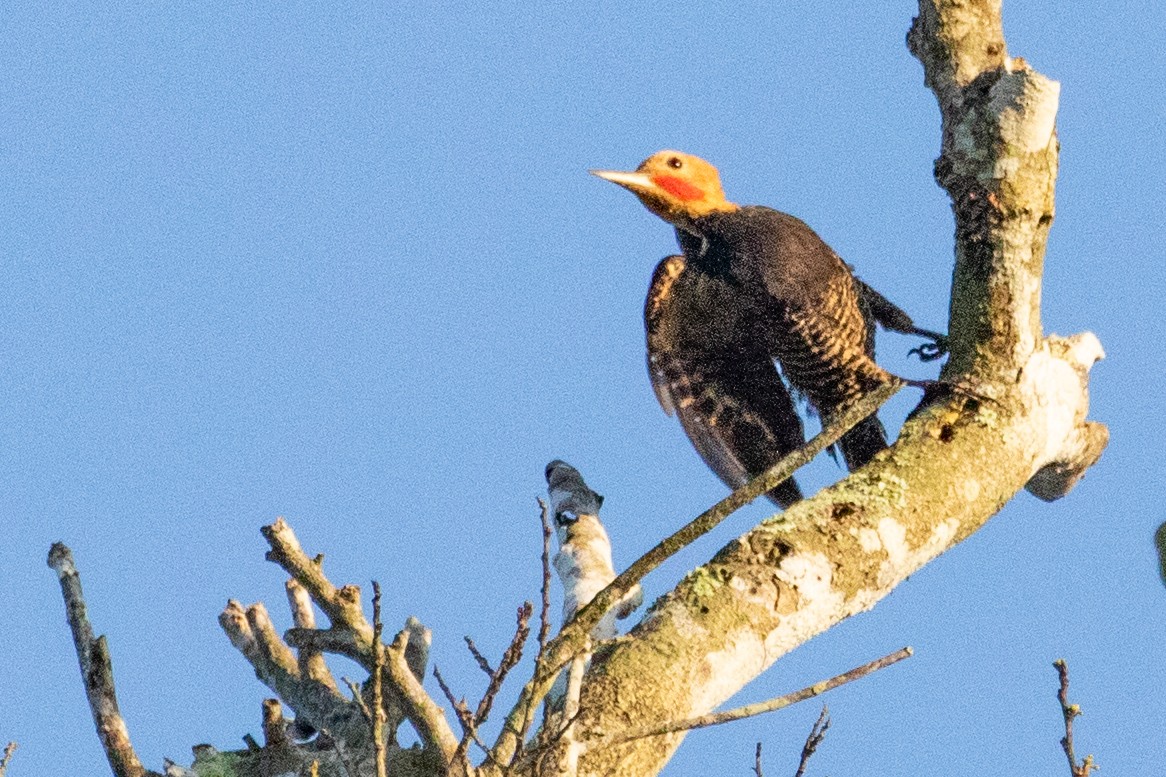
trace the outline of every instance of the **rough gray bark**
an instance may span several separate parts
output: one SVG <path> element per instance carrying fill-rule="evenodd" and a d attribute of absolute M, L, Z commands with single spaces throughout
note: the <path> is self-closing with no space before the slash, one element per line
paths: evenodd
<path fill-rule="evenodd" d="M 1103 425 L 1087 421 L 1089 368 L 1103 353 L 1094 335 L 1044 336 L 1040 318 L 1041 273 L 1048 230 L 1053 219 L 1058 147 L 1055 129 L 1058 85 L 1006 53 L 998 0 L 923 0 L 907 41 L 941 107 L 943 130 L 935 178 L 951 197 L 955 223 L 955 257 L 949 327 L 951 355 L 942 378 L 971 388 L 921 408 L 905 425 L 896 444 L 846 479 L 734 540 L 657 602 L 630 635 L 596 647 L 589 644 L 590 625 L 568 629 L 540 655 L 540 671 L 485 762 L 475 767 L 461 758 L 476 731 L 463 714 L 461 745 L 442 710 L 422 688 L 423 664 L 409 658 L 425 639 L 420 623 L 401 632 L 391 646 L 375 644 L 354 586 L 335 588 L 282 522 L 266 529 L 272 560 L 282 565 L 332 622 L 328 629 L 315 629 L 302 593 L 292 595 L 297 627 L 280 639 L 259 604 L 246 609 L 232 602 L 221 623 L 262 679 L 302 716 L 364 755 L 346 765 L 288 742 L 274 710 L 266 710 L 268 744 L 240 754 L 203 753 L 193 768 L 204 773 L 263 775 L 306 768 L 317 757 L 322 773 L 369 773 L 369 733 L 321 664 L 320 651 L 349 655 L 371 672 L 380 654 L 391 729 L 407 719 L 425 743 L 417 750 L 390 747 L 390 774 L 556 774 L 648 776 L 659 772 L 684 737 L 680 732 L 629 740 L 615 734 L 706 715 L 790 650 L 850 615 L 870 608 L 909 575 L 974 532 L 1024 487 L 1046 501 L 1062 497 L 1103 452 L 1108 436 Z M 569 738 L 543 729 L 522 752 L 533 707 L 563 666 L 594 647 L 589 666 L 579 680 Z"/>

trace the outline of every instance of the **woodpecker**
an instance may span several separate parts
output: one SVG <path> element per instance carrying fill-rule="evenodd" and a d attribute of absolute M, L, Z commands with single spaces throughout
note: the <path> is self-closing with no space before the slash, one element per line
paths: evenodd
<path fill-rule="evenodd" d="M 632 172 L 593 170 L 592 174 L 628 189 L 652 212 L 674 227 L 682 254 L 666 257 L 655 269 L 645 305 L 648 368 L 657 399 L 668 414 L 675 413 L 700 456 L 728 487 L 735 489 L 805 443 L 804 430 L 786 383 L 818 413 L 825 425 L 872 389 L 898 379 L 874 361 L 875 326 L 932 340 L 918 351 L 925 360 L 939 357 L 945 351 L 945 336 L 915 327 L 911 317 L 854 275 L 853 271 L 803 220 L 764 206 L 740 206 L 726 199 L 716 167 L 698 157 L 667 149 L 654 154 Z M 848 469 L 860 467 L 887 445 L 884 429 L 874 413 L 842 437 L 839 446 Z M 787 507 L 802 497 L 793 477 L 768 494 L 777 505 Z"/>

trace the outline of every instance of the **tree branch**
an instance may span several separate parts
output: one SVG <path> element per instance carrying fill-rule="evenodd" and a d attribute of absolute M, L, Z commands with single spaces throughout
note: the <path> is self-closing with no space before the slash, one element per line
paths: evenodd
<path fill-rule="evenodd" d="M 312 598 L 328 617 L 334 627 L 342 627 L 351 631 L 361 649 L 371 651 L 373 628 L 364 617 L 360 602 L 360 589 L 354 585 L 337 589 L 322 572 L 322 556 L 311 559 L 304 553 L 295 535 L 283 519 L 279 518 L 275 523 L 261 528 L 261 532 L 272 548 L 265 557 L 283 568 L 290 576 L 306 588 Z"/>
<path fill-rule="evenodd" d="M 1011 382 L 1037 348 L 1042 336 L 1039 305 L 1044 249 L 1053 217 L 1058 145 L 1054 126 L 1060 86 L 1007 54 L 1002 28 L 1000 0 L 920 0 L 919 13 L 908 36 L 908 47 L 924 66 L 925 82 L 936 95 L 942 113 L 942 153 L 934 168 L 937 181 L 950 194 L 956 225 L 956 251 L 951 303 L 949 372 Z"/>
<path fill-rule="evenodd" d="M 799 765 L 794 777 L 803 777 L 809 760 L 823 741 L 825 735 L 831 724 L 828 708 L 824 705 L 820 714 L 807 737 L 799 761 Z"/>
<path fill-rule="evenodd" d="M 293 578 L 284 583 L 295 628 L 316 629 L 315 615 L 310 596 L 302 584 Z M 335 690 L 336 682 L 321 653 L 310 649 L 300 649 L 297 658 L 300 674 Z"/>
<path fill-rule="evenodd" d="M 379 649 L 383 628 L 381 613 L 381 587 L 375 579 L 372 583 L 373 591 L 374 643 L 378 648 L 374 655 L 374 663 L 371 677 L 373 710 L 370 719 L 375 757 L 376 777 L 387 777 L 387 767 L 385 733 L 387 716 L 385 710 L 385 701 L 383 692 L 384 652 Z"/>
<path fill-rule="evenodd" d="M 300 716 L 314 727 L 329 732 L 331 736 L 355 743 L 364 743 L 369 740 L 358 710 L 336 690 L 334 683 L 326 684 L 301 675 L 297 660 L 275 630 L 265 607 L 260 602 L 244 608 L 238 601 L 230 600 L 218 620 L 234 647 L 239 650 L 253 667 L 258 679 L 266 685 Z"/>
<path fill-rule="evenodd" d="M 1094 762 L 1092 755 L 1087 755 L 1083 761 L 1079 763 L 1076 758 L 1073 737 L 1073 720 L 1081 714 L 1080 706 L 1069 703 L 1068 696 L 1069 681 L 1067 664 L 1063 659 L 1059 659 L 1054 662 L 1054 666 L 1058 673 L 1059 679 L 1058 699 L 1063 714 L 1065 733 L 1061 740 L 1061 744 L 1068 761 L 1072 777 L 1088 777 L 1093 769 L 1098 768 Z"/>
<path fill-rule="evenodd" d="M 61 543 L 54 543 L 49 552 L 47 564 L 57 573 L 66 608 L 67 619 L 72 633 L 87 697 L 97 731 L 108 761 L 115 777 L 143 777 L 157 774 L 146 770 L 136 755 L 129 737 L 128 730 L 119 710 L 108 647 L 105 636 L 95 637 L 88 616 L 79 576 L 70 549 Z M 10 753 L 6 751 L 4 765 Z"/>

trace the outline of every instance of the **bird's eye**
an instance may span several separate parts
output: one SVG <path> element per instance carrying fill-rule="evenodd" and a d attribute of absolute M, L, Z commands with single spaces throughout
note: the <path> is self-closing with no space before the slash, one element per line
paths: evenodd
<path fill-rule="evenodd" d="M 667 164 L 670 167 L 674 169 L 679 169 L 684 165 L 681 159 L 677 157 L 672 157 L 668 159 Z"/>

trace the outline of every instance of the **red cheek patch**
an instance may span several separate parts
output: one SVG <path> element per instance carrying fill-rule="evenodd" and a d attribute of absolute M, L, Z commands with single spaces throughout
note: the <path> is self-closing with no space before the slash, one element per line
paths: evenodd
<path fill-rule="evenodd" d="M 680 178 L 666 175 L 659 175 L 652 178 L 653 183 L 682 201 L 690 201 L 702 199 L 705 195 L 702 189 Z"/>

